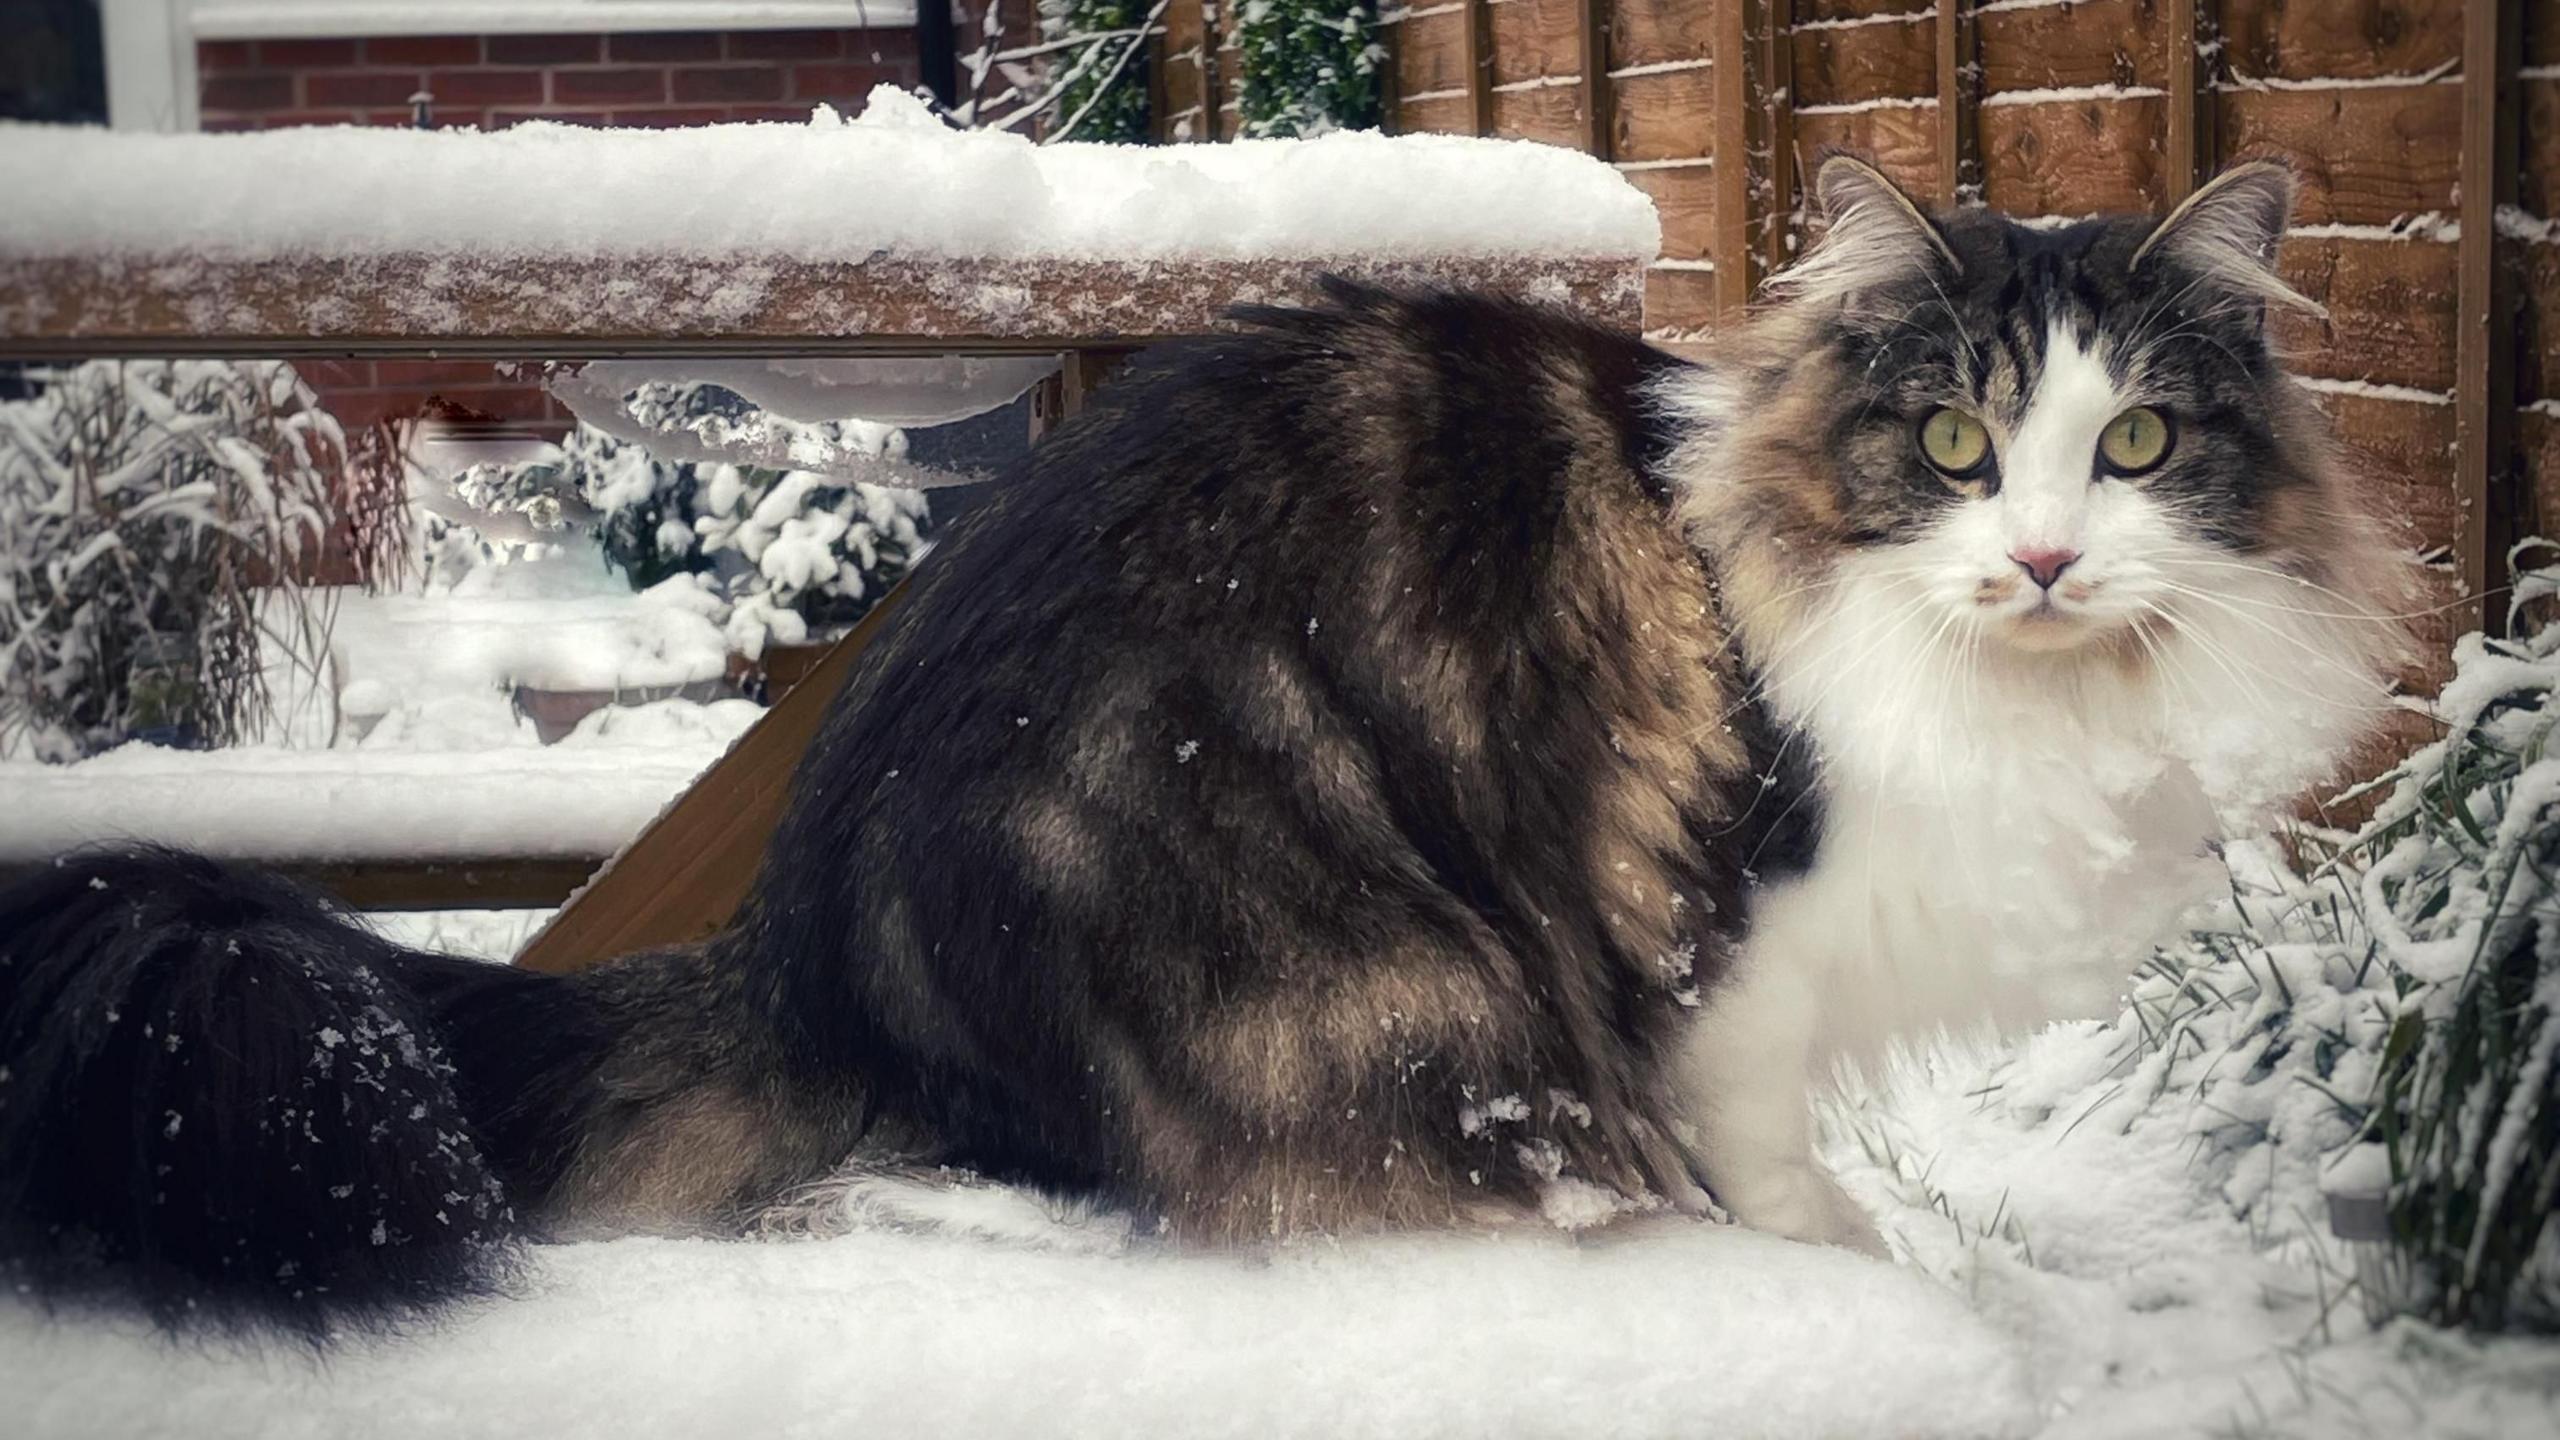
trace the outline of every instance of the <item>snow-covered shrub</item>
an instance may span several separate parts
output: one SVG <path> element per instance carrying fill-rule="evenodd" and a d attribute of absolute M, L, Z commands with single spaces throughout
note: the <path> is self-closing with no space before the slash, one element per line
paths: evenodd
<path fill-rule="evenodd" d="M 1053 138 L 1112 143 L 1143 144 L 1152 139 L 1145 51 L 1151 10 L 1147 0 L 1039 0 L 1040 30 L 1045 45 L 1054 46 L 1050 61 L 1056 95 L 1055 115 L 1050 132 Z"/>
<path fill-rule="evenodd" d="M 2560 807 L 2559 623 L 2511 640 L 2467 636 L 2456 648 L 2457 673 L 2438 705 L 2448 733 L 2390 773 L 2391 792 L 2361 840 L 2363 909 L 2403 993 L 2373 1093 L 2371 1131 L 2388 1150 L 2391 1233 L 2417 1280 L 2412 1300 L 2440 1322 L 2560 1330 L 2560 1228 L 2551 1218 L 2560 1196 Z M 2520 571 L 2515 614 L 2560 592 L 2560 551 L 2536 541 L 2519 555 L 2555 568 Z"/>
<path fill-rule="evenodd" d="M 1256 137 L 1314 136 L 1337 130 L 1375 128 L 1381 119 L 1380 71 L 1388 56 L 1376 37 L 1378 12 L 1374 0 L 1243 0 L 1237 32 L 1242 61 L 1239 99 L 1245 136 Z"/>
<path fill-rule="evenodd" d="M 910 566 L 923 549 L 930 514 L 922 491 L 863 483 L 798 469 L 661 459 L 640 443 L 583 423 L 561 442 L 556 456 L 518 465 L 474 467 L 454 483 L 489 535 L 559 541 L 591 529 L 608 561 L 644 591 L 678 575 L 697 575 L 723 600 L 725 626 L 732 649 L 753 658 L 769 643 L 794 644 L 851 626 Z M 901 459 L 906 448 L 903 431 L 858 421 L 803 423 L 756 409 L 715 385 L 650 383 L 627 395 L 623 406 L 640 431 L 685 433 L 720 444 L 750 432 L 763 447 L 780 453 Z"/>
<path fill-rule="evenodd" d="M 66 760 L 97 752 L 140 734 L 222 745 L 254 736 L 270 712 L 269 671 L 278 661 L 316 673 L 327 657 L 326 619 L 298 582 L 333 531 L 346 543 L 347 494 L 365 491 L 377 468 L 349 462 L 349 439 L 289 366 L 274 363 L 101 361 L 38 375 L 42 388 L 29 399 L 0 403 L 0 753 Z M 369 541 L 361 538 L 353 558 L 370 574 Z"/>
<path fill-rule="evenodd" d="M 2367 1309 L 2483 1328 L 2560 1328 L 2560 1227 L 2550 1223 L 2560 1182 L 2560 753 L 2554 753 L 2560 624 L 2501 641 L 2468 635 L 2455 647 L 2456 674 L 2435 705 L 2448 733 L 2360 790 L 2388 792 L 2372 820 L 2355 836 L 2296 835 L 2302 866 L 2250 844 L 2231 849 L 2232 895 L 2219 920 L 2157 955 L 2118 1022 L 2120 1094 L 2144 1108 L 2181 1105 L 2197 1151 L 2236 1213 L 2275 1234 L 2309 1223 L 2331 1195 L 2374 1195 L 2388 1214 L 2388 1239 L 2369 1246 L 2362 1274 Z M 2525 571 L 2519 597 L 2560 595 L 2560 570 Z M 2539 544 L 2520 554 L 2543 564 L 2560 557 Z"/>

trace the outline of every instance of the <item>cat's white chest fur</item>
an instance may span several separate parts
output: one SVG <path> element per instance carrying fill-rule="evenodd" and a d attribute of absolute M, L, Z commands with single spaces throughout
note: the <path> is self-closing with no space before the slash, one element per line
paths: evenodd
<path fill-rule="evenodd" d="M 1990 1019 L 2011 1026 L 2108 1010 L 2147 946 L 2214 887 L 2219 868 L 2206 847 L 2216 831 L 2213 809 L 2189 768 L 2161 761 L 2142 774 L 2104 777 L 2052 760 L 1986 758 L 1977 739 L 1970 763 L 1887 776 L 1850 763 L 1828 766 L 1821 844 L 1809 871 L 1768 885 L 1756 898 L 1743 964 L 1783 964 L 1803 974 L 1820 992 L 1818 1041 L 1832 1050 L 1865 1051 L 1901 1033 Z"/>

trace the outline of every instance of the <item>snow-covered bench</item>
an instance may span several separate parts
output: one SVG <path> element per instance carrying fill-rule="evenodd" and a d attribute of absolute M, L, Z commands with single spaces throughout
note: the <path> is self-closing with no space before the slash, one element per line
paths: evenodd
<path fill-rule="evenodd" d="M 951 131 L 903 92 L 883 89 L 859 118 L 643 132 L 534 124 L 492 134 L 345 128 L 176 136 L 0 127 L 0 354 L 439 355 L 576 358 L 632 353 L 884 353 L 1076 350 L 1210 330 L 1229 304 L 1303 297 L 1320 273 L 1450 282 L 1533 295 L 1634 324 L 1660 231 L 1651 202 L 1601 161 L 1529 142 L 1370 134 L 1178 147 L 1035 146 L 1011 134 Z"/>
<path fill-rule="evenodd" d="M 1113 355 L 1155 338 L 1214 331 L 1228 305 L 1306 298 L 1321 275 L 1467 286 L 1541 299 L 1635 328 L 1661 229 L 1651 201 L 1609 166 L 1577 152 L 1510 140 L 1365 134 L 1175 147 L 1036 146 L 1011 134 L 952 131 L 905 93 L 885 89 L 852 121 L 821 108 L 807 125 L 735 125 L 660 132 L 529 125 L 498 133 L 338 129 L 169 137 L 0 125 L 0 359 L 106 355 L 615 357 L 1057 353 L 1067 360 L 1049 412 L 1071 411 Z M 642 831 L 525 955 L 553 968 L 716 929 L 746 891 L 797 759 L 869 622 Z M 582 847 L 463 843 L 362 852 L 362 826 L 316 827 L 327 854 L 273 854 L 365 905 L 528 904 L 561 898 L 640 821 L 617 811 Z M 92 831 L 197 840 L 143 785 L 124 800 L 100 791 Z"/>

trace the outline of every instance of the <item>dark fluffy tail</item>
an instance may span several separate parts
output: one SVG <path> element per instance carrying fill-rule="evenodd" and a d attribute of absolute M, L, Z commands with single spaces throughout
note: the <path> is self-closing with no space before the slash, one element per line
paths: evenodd
<path fill-rule="evenodd" d="M 342 1330 L 382 1330 L 439 1303 L 503 1286 L 531 1215 L 562 1176 L 599 1104 L 598 1073 L 613 1051 L 610 1006 L 594 987 L 498 966 L 409 952 L 347 923 L 310 892 L 279 877 L 172 851 L 138 849 L 71 857 L 0 891 L 0 1273 L 50 1302 L 137 1301 L 165 1328 L 281 1329 L 321 1343 Z"/>

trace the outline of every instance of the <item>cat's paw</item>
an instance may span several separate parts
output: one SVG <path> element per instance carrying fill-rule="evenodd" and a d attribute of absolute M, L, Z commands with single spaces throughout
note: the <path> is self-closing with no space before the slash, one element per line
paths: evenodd
<path fill-rule="evenodd" d="M 1808 1164 L 1761 1176 L 1748 1186 L 1720 1188 L 1717 1198 L 1739 1223 L 1746 1227 L 1806 1243 L 1839 1246 L 1885 1260 L 1892 1254 L 1874 1221 L 1833 1178 Z"/>
<path fill-rule="evenodd" d="M 1129 1247 L 1135 1235 L 1129 1216 L 1081 1203 L 1055 1200 L 1023 1188 L 998 1184 L 959 1172 L 874 1172 L 851 1166 L 800 1190 L 762 1213 L 748 1228 L 767 1238 L 826 1238 L 866 1230 L 968 1239 L 1030 1249 L 1076 1253 L 1116 1253 Z"/>

